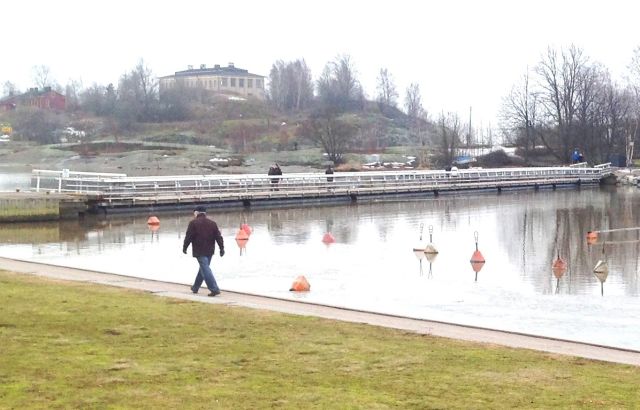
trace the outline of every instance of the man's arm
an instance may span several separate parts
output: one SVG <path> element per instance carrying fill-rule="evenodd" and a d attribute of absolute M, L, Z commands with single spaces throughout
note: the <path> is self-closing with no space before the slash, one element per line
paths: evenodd
<path fill-rule="evenodd" d="M 223 257 L 225 252 L 224 247 L 224 241 L 221 233 L 217 225 L 216 223 L 216 225 L 214 235 L 216 241 L 220 250 L 220 256 Z"/>
<path fill-rule="evenodd" d="M 184 240 L 183 245 L 183 253 L 187 254 L 187 250 L 192 241 L 193 233 L 193 224 L 194 223 L 190 222 L 186 231 Z"/>

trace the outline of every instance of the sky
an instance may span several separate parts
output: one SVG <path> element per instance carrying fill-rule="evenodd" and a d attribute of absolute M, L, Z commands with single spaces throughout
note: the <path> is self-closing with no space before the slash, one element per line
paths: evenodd
<path fill-rule="evenodd" d="M 636 47 L 640 46 L 640 30 L 637 25 L 640 2 L 620 0 L 529 0 L 421 0 L 318 1 L 272 0 L 163 2 L 143 0 L 57 0 L 21 0 L 4 2 L 2 8 L 2 62 L 0 66 L 0 86 L 9 80 L 21 90 L 34 86 L 34 66 L 47 66 L 51 77 L 63 86 L 72 80 L 81 81 L 83 86 L 116 84 L 122 74 L 133 69 L 141 58 L 156 76 L 164 76 L 194 66 L 232 63 L 255 74 L 267 76 L 274 61 L 305 59 L 315 80 L 327 63 L 342 54 L 350 56 L 366 94 L 373 98 L 376 94 L 376 81 L 381 68 L 386 68 L 392 76 L 399 94 L 399 107 L 403 107 L 407 85 L 419 84 L 424 107 L 433 119 L 443 112 L 457 112 L 466 123 L 470 116 L 474 127 L 496 127 L 502 100 L 528 69 L 535 66 L 549 47 L 560 48 L 573 44 L 582 48 L 590 59 L 604 64 L 621 83 Z"/>

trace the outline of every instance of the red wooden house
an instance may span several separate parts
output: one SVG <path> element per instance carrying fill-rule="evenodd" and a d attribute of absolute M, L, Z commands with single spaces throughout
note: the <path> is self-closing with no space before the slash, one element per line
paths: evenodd
<path fill-rule="evenodd" d="M 19 95 L 11 95 L 0 100 L 0 109 L 11 110 L 21 106 L 28 106 L 57 111 L 64 111 L 66 104 L 65 96 L 51 89 L 51 87 L 46 87 L 42 90 L 38 90 L 37 88 L 32 88 L 26 93 Z"/>

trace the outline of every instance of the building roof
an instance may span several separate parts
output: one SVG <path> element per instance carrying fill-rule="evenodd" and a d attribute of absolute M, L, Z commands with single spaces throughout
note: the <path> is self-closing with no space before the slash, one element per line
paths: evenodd
<path fill-rule="evenodd" d="M 249 73 L 248 70 L 235 67 L 233 63 L 229 63 L 227 67 L 222 67 L 217 64 L 212 67 L 207 67 L 203 64 L 198 68 L 192 68 L 191 66 L 186 70 L 178 71 L 173 75 L 166 76 L 160 78 L 193 76 L 204 75 L 214 75 L 258 77 L 264 78 L 265 76 Z"/>
<path fill-rule="evenodd" d="M 39 96 L 55 94 L 64 97 L 61 93 L 51 89 L 51 87 L 45 87 L 42 89 L 34 88 L 30 88 L 27 92 L 20 94 L 11 94 L 0 99 L 0 103 L 5 102 L 9 102 L 14 101 L 17 99 L 26 99 L 35 97 Z"/>

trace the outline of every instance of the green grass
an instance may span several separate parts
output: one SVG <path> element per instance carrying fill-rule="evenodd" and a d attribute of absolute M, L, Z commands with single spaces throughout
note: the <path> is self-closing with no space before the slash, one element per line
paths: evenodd
<path fill-rule="evenodd" d="M 370 409 L 391 408 L 634 408 L 640 401 L 640 371 L 635 367 L 431 337 L 390 329 L 235 307 L 204 304 L 158 297 L 146 293 L 80 283 L 69 283 L 0 271 L 0 408 L 294 408 Z"/>

